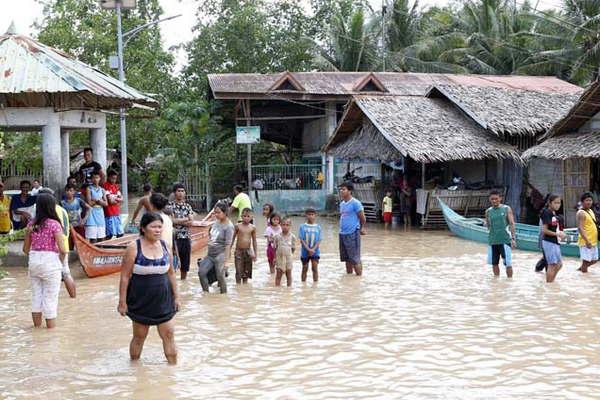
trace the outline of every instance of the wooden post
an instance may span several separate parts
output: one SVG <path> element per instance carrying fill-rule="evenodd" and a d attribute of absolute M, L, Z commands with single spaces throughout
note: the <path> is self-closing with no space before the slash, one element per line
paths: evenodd
<path fill-rule="evenodd" d="M 251 196 L 252 184 L 251 159 L 251 144 L 247 144 L 247 173 L 248 191 L 248 195 Z M 246 118 L 246 126 L 251 126 L 251 115 L 250 100 L 246 100 L 245 116 Z"/>
<path fill-rule="evenodd" d="M 422 189 L 425 190 L 425 184 L 426 180 L 425 177 L 426 169 L 426 165 L 423 161 L 422 164 L 422 169 L 421 173 L 422 173 L 421 179 Z"/>
<path fill-rule="evenodd" d="M 208 161 L 208 157 L 209 156 L 205 155 L 205 163 L 204 167 L 205 171 L 205 181 L 206 203 L 206 211 L 209 212 L 211 211 L 211 205 L 212 201 L 211 194 L 210 173 L 209 165 Z"/>

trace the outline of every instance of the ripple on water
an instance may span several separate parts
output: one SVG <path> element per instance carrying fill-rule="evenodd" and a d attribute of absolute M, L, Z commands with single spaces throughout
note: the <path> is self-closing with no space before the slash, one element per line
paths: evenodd
<path fill-rule="evenodd" d="M 78 299 L 71 300 L 61 291 L 59 325 L 54 331 L 32 330 L 29 319 L 29 284 L 24 270 L 12 269 L 0 288 L 0 371 L 1 398 L 130 398 L 151 399 L 211 397 L 217 399 L 322 399 L 374 398 L 432 399 L 545 398 L 577 399 L 594 398 L 600 391 L 600 329 L 600 307 L 594 298 L 600 283 L 600 273 L 594 270 L 586 276 L 576 273 L 576 261 L 568 259 L 555 285 L 546 285 L 543 276 L 532 271 L 538 255 L 519 251 L 514 255 L 515 279 L 495 278 L 484 264 L 486 247 L 452 237 L 448 232 L 385 232 L 374 226 L 363 240 L 365 277 L 346 276 L 336 254 L 335 232 L 326 220 L 324 240 L 319 284 L 299 282 L 300 264 L 295 265 L 293 288 L 275 288 L 264 258 L 255 266 L 255 278 L 248 286 L 236 287 L 231 276 L 228 296 L 202 294 L 194 272 L 188 281 L 179 283 L 183 307 L 176 317 L 179 364 L 173 368 L 165 364 L 157 332 L 152 329 L 140 361 L 134 364 L 128 361 L 129 321 L 116 313 L 118 275 L 78 281 Z"/>

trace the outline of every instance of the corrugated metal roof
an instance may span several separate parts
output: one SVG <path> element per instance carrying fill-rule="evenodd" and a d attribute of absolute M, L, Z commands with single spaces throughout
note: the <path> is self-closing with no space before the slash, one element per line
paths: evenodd
<path fill-rule="evenodd" d="M 18 99 L 18 103 L 27 103 L 27 98 L 38 107 L 44 98 L 47 106 L 58 106 L 54 102 L 59 103 L 63 106 L 76 103 L 80 106 L 88 106 L 94 108 L 113 108 L 122 105 L 128 107 L 136 103 L 153 106 L 158 105 L 155 100 L 118 80 L 96 69 L 77 60 L 65 53 L 42 44 L 30 38 L 20 35 L 2 35 L 0 39 L 0 94 L 4 100 L 10 102 L 11 95 Z M 35 98 L 36 94 L 44 96 Z M 77 97 L 69 99 L 68 95 Z"/>
<path fill-rule="evenodd" d="M 412 95 L 423 96 L 432 85 L 463 85 L 512 89 L 530 90 L 548 93 L 576 94 L 581 92 L 581 88 L 555 77 L 539 76 L 503 76 L 481 75 L 432 74 L 416 73 L 376 72 L 374 74 L 388 91 L 387 95 Z M 370 72 L 292 72 L 293 76 L 305 89 L 301 94 L 316 96 L 349 96 L 361 93 L 352 91 L 356 84 L 367 76 Z M 208 78 L 210 86 L 215 98 L 231 98 L 235 94 L 254 94 L 258 97 L 267 97 L 271 94 L 281 94 L 268 90 L 283 74 L 209 74 Z"/>

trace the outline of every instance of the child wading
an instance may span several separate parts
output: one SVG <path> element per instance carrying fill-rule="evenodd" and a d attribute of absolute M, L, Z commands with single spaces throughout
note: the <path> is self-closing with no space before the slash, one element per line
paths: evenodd
<path fill-rule="evenodd" d="M 542 225 L 542 231 L 543 235 L 542 242 L 543 253 L 547 261 L 546 280 L 549 283 L 554 281 L 558 272 L 562 267 L 562 261 L 561 250 L 557 239 L 562 239 L 566 236 L 559 228 L 559 218 L 556 213 L 561 208 L 561 198 L 556 195 L 551 195 L 548 199 L 547 208 L 543 209 L 541 215 Z"/>
<path fill-rule="evenodd" d="M 277 213 L 272 213 L 270 219 L 270 224 L 267 225 L 264 235 L 268 243 L 266 251 L 267 258 L 271 274 L 275 273 L 275 249 L 273 244 L 275 236 L 279 235 L 282 231 L 280 224 L 281 218 Z"/>
<path fill-rule="evenodd" d="M 493 272 L 496 277 L 500 275 L 499 263 L 502 256 L 506 269 L 507 277 L 511 278 L 513 274 L 512 261 L 512 250 L 516 245 L 515 224 L 512 209 L 507 205 L 501 203 L 502 198 L 499 191 L 491 190 L 489 198 L 492 207 L 487 209 L 485 213 L 486 223 L 489 230 L 488 241 L 489 245 L 488 254 L 488 264 L 493 265 Z"/>
<path fill-rule="evenodd" d="M 233 238 L 233 242 L 236 242 L 235 255 L 235 260 L 234 258 L 236 273 L 235 278 L 237 284 L 243 283 L 247 283 L 248 279 L 252 279 L 252 272 L 253 264 L 256 260 L 257 249 L 256 230 L 255 226 L 249 222 L 253 219 L 251 209 L 246 208 L 242 212 L 242 221 L 235 226 L 235 230 Z"/>
<path fill-rule="evenodd" d="M 387 229 L 390 223 L 392 223 L 393 203 L 392 195 L 392 191 L 388 189 L 386 192 L 386 196 L 383 199 L 382 204 L 384 227 Z"/>
<path fill-rule="evenodd" d="M 291 221 L 289 218 L 285 218 L 282 223 L 281 228 L 281 233 L 275 236 L 273 240 L 273 244 L 276 254 L 276 278 L 275 283 L 277 287 L 281 285 L 282 276 L 285 274 L 288 288 L 292 283 L 293 255 L 295 251 L 295 247 L 296 237 L 290 232 L 291 226 Z"/>
<path fill-rule="evenodd" d="M 318 281 L 318 265 L 320 257 L 321 226 L 316 223 L 317 214 L 315 209 L 310 208 L 305 211 L 306 217 L 306 222 L 300 226 L 299 233 L 299 238 L 302 245 L 301 252 L 302 272 L 301 276 L 302 282 L 306 282 L 309 262 L 311 263 L 313 279 L 314 283 Z"/>
<path fill-rule="evenodd" d="M 596 217 L 594 211 L 592 210 L 593 202 L 593 197 L 591 193 L 587 192 L 581 196 L 582 207 L 576 214 L 579 236 L 578 243 L 580 250 L 580 256 L 582 263 L 581 267 L 578 269 L 583 273 L 588 273 L 588 267 L 594 264 L 598 261 L 598 231 Z"/>

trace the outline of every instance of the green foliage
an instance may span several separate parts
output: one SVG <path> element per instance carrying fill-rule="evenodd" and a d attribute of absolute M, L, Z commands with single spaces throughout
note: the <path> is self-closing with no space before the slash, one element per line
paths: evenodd
<path fill-rule="evenodd" d="M 21 229 L 23 230 L 14 231 L 8 234 L 2 235 L 0 237 L 0 257 L 3 257 L 7 255 L 8 249 L 7 245 L 11 242 L 18 240 L 22 240 L 25 236 L 25 229 Z"/>
<path fill-rule="evenodd" d="M 207 73 L 267 73 L 285 71 L 336 70 L 355 71 L 380 70 L 384 55 L 387 70 L 422 72 L 555 75 L 582 85 L 596 78 L 600 60 L 600 0 L 566 0 L 564 10 L 540 11 L 531 4 L 504 0 L 460 0 L 444 7 L 422 8 L 416 0 L 386 0 L 385 39 L 383 35 L 381 12 L 369 6 L 378 2 L 361 0 L 198 0 L 199 16 L 194 39 L 185 45 L 189 60 L 181 75 L 173 75 L 174 56 L 161 47 L 160 26 L 144 30 L 130 40 L 125 50 L 126 83 L 140 90 L 155 94 L 162 106 L 156 118 L 139 118 L 148 112 L 131 111 L 127 121 L 131 185 L 136 186 L 148 180 L 156 184 L 177 180 L 180 170 L 192 169 L 208 161 L 221 176 L 241 174 L 239 166 L 244 158 L 244 148 L 235 144 L 231 110 L 207 99 L 208 90 L 206 77 Z M 44 4 L 44 17 L 39 26 L 39 40 L 60 49 L 114 76 L 107 66 L 108 55 L 116 53 L 116 17 L 114 12 L 101 10 L 97 0 L 37 0 Z M 21 165 L 41 165 L 39 135 L 7 135 L 0 141 L 4 146 L 4 159 L 13 160 Z M 136 10 L 124 12 L 123 29 L 126 31 L 162 16 L 159 0 L 138 0 Z M 256 160 L 261 163 L 288 162 L 296 156 L 291 152 L 270 143 L 255 146 Z M 119 149 L 118 119 L 112 116 L 109 120 L 109 147 Z M 73 135 L 72 146 L 86 145 L 87 135 Z"/>
<path fill-rule="evenodd" d="M 10 164 L 14 164 L 17 170 L 29 169 L 33 171 L 42 171 L 41 149 L 42 139 L 41 134 L 37 133 L 15 132 L 7 132 L 3 134 L 3 147 L 4 149 L 2 157 L 3 162 Z"/>
<path fill-rule="evenodd" d="M 100 9 L 98 0 L 40 0 L 44 5 L 44 18 L 39 27 L 40 31 L 38 37 L 41 42 L 72 54 L 82 61 L 116 77 L 116 72 L 109 69 L 107 62 L 110 54 L 116 54 L 116 13 Z M 168 104 L 180 94 L 180 83 L 172 75 L 174 64 L 173 55 L 162 48 L 160 30 L 159 26 L 153 26 L 140 32 L 129 40 L 124 52 L 126 82 L 140 91 L 155 94 L 156 99 L 163 105 Z M 163 137 L 170 132 L 163 130 L 161 118 L 138 118 L 146 112 L 129 111 L 130 116 L 127 121 L 128 137 L 128 158 L 132 163 L 131 183 L 135 186 L 141 182 L 146 159 L 156 151 Z M 138 0 L 136 10 L 124 11 L 123 24 L 124 32 L 161 17 L 162 13 L 158 0 Z M 108 147 L 118 149 L 120 145 L 118 117 L 108 118 Z"/>

